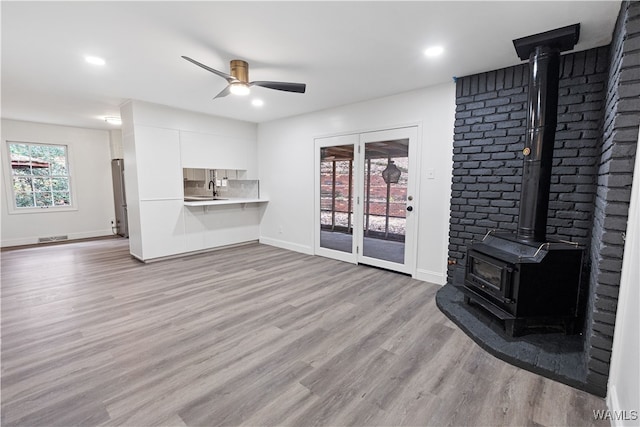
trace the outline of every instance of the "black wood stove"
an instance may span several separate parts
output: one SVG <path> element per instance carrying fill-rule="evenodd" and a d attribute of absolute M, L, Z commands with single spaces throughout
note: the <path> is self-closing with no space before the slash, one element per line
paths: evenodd
<path fill-rule="evenodd" d="M 523 241 L 510 234 L 489 233 L 481 242 L 474 242 L 468 250 L 463 290 L 466 302 L 479 304 L 495 316 L 504 321 L 506 333 L 511 336 L 519 336 L 531 330 L 561 328 L 566 333 L 575 333 L 578 310 L 578 302 L 583 251 L 574 244 L 549 241 L 544 243 Z"/>
<path fill-rule="evenodd" d="M 480 305 L 495 316 L 504 321 L 506 333 L 510 336 L 519 336 L 533 330 L 561 328 L 566 333 L 575 333 L 578 316 L 578 303 L 581 278 L 583 251 L 577 244 L 546 238 L 546 227 L 557 112 L 560 52 L 572 49 L 579 39 L 579 24 L 512 41 L 520 59 L 529 59 L 528 107 L 526 141 L 522 154 L 524 159 L 517 234 L 490 231 L 481 242 L 472 242 L 467 251 L 464 283 L 460 285 L 467 303 Z"/>

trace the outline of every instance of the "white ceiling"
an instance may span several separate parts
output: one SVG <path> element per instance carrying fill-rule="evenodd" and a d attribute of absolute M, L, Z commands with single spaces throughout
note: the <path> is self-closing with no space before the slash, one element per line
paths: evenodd
<path fill-rule="evenodd" d="M 520 63 L 512 44 L 513 39 L 580 22 L 582 33 L 576 51 L 609 44 L 620 1 L 464 2 L 267 2 L 1 2 L 2 26 L 2 117 L 7 118 L 94 128 L 112 128 L 103 121 L 103 116 L 119 116 L 119 105 L 129 98 L 253 122 L 262 122 L 379 97 L 451 81 L 452 77 L 487 71 Z M 269 80 L 307 83 L 307 94 L 295 94 L 254 87 L 250 96 L 212 99 L 226 84 L 225 80 L 180 58 L 183 54 L 227 73 L 230 59 L 244 59 L 250 63 L 250 80 Z M 441 44 L 446 52 L 438 58 L 425 58 L 424 48 Z M 102 68 L 85 63 L 84 55 L 97 55 L 108 61 Z M 250 100 L 257 97 L 265 101 L 263 108 L 252 107 Z"/>

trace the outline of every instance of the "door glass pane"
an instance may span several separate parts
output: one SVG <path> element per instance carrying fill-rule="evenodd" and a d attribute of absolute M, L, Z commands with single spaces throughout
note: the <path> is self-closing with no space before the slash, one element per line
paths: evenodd
<path fill-rule="evenodd" d="M 320 165 L 320 247 L 352 253 L 353 231 L 353 219 L 354 197 L 353 176 L 354 146 L 350 145 L 338 146 L 321 148 Z"/>
<path fill-rule="evenodd" d="M 365 144 L 364 189 L 363 255 L 369 257 L 404 264 L 406 226 L 407 185 L 408 181 L 408 157 L 409 139 L 370 142 Z"/>

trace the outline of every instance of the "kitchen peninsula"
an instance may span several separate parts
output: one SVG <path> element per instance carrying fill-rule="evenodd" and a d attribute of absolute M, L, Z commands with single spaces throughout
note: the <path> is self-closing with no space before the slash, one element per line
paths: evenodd
<path fill-rule="evenodd" d="M 141 261 L 145 262 L 259 240 L 260 220 L 267 206 L 267 197 L 259 193 L 257 175 L 257 129 L 255 124 L 210 116 L 169 107 L 133 100 L 121 105 L 121 116 L 123 120 L 123 143 L 125 163 L 130 165 L 125 171 L 126 186 L 129 212 L 130 254 Z M 211 188 L 209 171 L 220 171 L 219 175 L 213 178 L 216 188 Z M 206 200 L 192 200 L 196 196 L 206 197 Z"/>
<path fill-rule="evenodd" d="M 223 199 L 201 200 L 185 200 L 184 205 L 190 207 L 208 207 L 213 206 L 234 205 L 252 203 L 265 203 L 269 200 L 264 199 L 254 198 L 234 198 L 230 199 Z"/>

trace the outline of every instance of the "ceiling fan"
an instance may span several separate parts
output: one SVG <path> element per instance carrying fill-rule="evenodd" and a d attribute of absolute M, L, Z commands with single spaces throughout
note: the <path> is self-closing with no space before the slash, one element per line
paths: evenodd
<path fill-rule="evenodd" d="M 186 56 L 181 56 L 186 60 L 227 80 L 228 86 L 215 96 L 214 99 L 227 96 L 230 93 L 238 95 L 248 95 L 250 91 L 250 86 L 258 86 L 276 90 L 299 93 L 305 93 L 306 85 L 302 83 L 279 82 L 267 81 L 257 81 L 249 82 L 248 75 L 248 70 L 249 66 L 247 62 L 242 60 L 230 60 L 230 74 L 219 71 L 205 65 Z"/>

